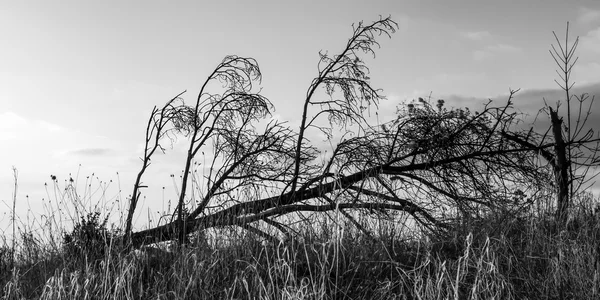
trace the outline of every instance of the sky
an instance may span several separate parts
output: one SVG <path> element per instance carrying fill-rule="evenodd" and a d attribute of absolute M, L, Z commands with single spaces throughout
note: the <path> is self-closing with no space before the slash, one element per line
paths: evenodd
<path fill-rule="evenodd" d="M 490 98 L 503 104 L 509 89 L 522 89 L 513 102 L 518 110 L 535 114 L 545 101 L 551 104 L 562 97 L 556 84 L 556 66 L 548 51 L 554 42 L 553 30 L 563 39 L 567 20 L 572 36 L 580 35 L 579 58 L 573 74 L 577 91 L 599 94 L 600 85 L 600 3 L 596 0 L 565 1 L 561 0 L 517 0 L 495 1 L 472 0 L 444 1 L 412 0 L 376 1 L 335 1 L 25 1 L 0 3 L 0 191 L 0 230 L 4 230 L 14 193 L 13 165 L 18 171 L 17 214 L 38 216 L 47 210 L 48 200 L 57 199 L 50 175 L 56 175 L 62 189 L 71 176 L 76 188 L 90 203 L 100 201 L 122 207 L 131 191 L 135 175 L 139 169 L 146 123 L 153 106 L 160 105 L 186 89 L 184 98 L 190 101 L 195 98 L 204 80 L 225 55 L 233 54 L 256 58 L 263 74 L 262 93 L 275 104 L 277 117 L 294 122 L 307 88 L 317 72 L 318 52 L 323 50 L 333 54 L 342 49 L 352 32 L 352 24 L 363 20 L 367 23 L 389 15 L 398 23 L 400 29 L 389 39 L 381 37 L 375 60 L 368 60 L 373 87 L 381 88 L 388 99 L 379 108 L 391 116 L 397 104 L 419 97 L 445 98 L 455 105 L 477 107 Z M 183 166 L 182 149 L 176 145 L 170 154 L 154 160 L 145 181 L 150 187 L 140 210 L 145 214 L 164 209 L 177 193 L 170 174 L 179 174 Z M 136 226 L 146 226 L 145 221 L 138 221 Z"/>

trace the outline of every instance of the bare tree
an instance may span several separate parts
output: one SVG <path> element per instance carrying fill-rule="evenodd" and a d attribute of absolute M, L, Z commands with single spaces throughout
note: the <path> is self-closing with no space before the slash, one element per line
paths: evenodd
<path fill-rule="evenodd" d="M 286 216 L 302 216 L 302 212 L 325 214 L 330 211 L 338 211 L 363 231 L 349 212 L 361 212 L 379 217 L 394 218 L 398 213 L 406 214 L 423 228 L 438 230 L 447 227 L 449 219 L 459 216 L 472 216 L 506 204 L 513 199 L 516 192 L 534 194 L 544 186 L 549 174 L 537 161 L 537 152 L 550 152 L 554 143 L 540 143 L 541 136 L 523 134 L 517 125 L 520 116 L 512 111 L 512 100 L 516 91 L 512 91 L 506 104 L 495 108 L 490 101 L 481 112 L 472 112 L 467 109 L 446 109 L 442 99 L 432 104 L 430 99 L 399 106 L 396 117 L 380 125 L 370 125 L 368 115 L 384 98 L 379 90 L 371 86 L 368 69 L 361 55 L 373 55 L 377 36 L 390 36 L 398 26 L 389 18 L 383 18 L 369 25 L 358 24 L 343 50 L 339 54 L 331 56 L 321 52 L 317 75 L 310 84 L 303 105 L 298 132 L 278 121 L 269 119 L 273 105 L 255 89 L 262 76 L 255 60 L 236 56 L 227 56 L 211 74 L 203 85 L 194 105 L 177 107 L 174 128 L 188 137 L 190 141 L 176 214 L 178 219 L 161 226 L 132 233 L 133 245 L 177 239 L 183 244 L 187 234 L 213 227 L 238 226 L 265 237 L 271 237 L 257 225 L 261 223 L 286 232 Z M 334 147 L 331 153 L 325 152 L 309 139 L 321 132 Z M 199 152 L 212 158 L 206 165 L 194 161 Z M 204 175 L 201 179 L 194 168 L 199 168 Z M 189 201 L 195 201 L 195 208 L 190 207 Z"/>
<path fill-rule="evenodd" d="M 565 93 L 565 102 L 557 101 L 555 108 L 547 104 L 543 109 L 548 115 L 550 119 L 550 126 L 544 134 L 537 134 L 531 130 L 526 132 L 503 132 L 504 136 L 526 148 L 528 147 L 533 150 L 544 149 L 538 152 L 545 160 L 552 169 L 556 189 L 557 201 L 556 217 L 560 224 L 565 225 L 568 219 L 569 207 L 573 197 L 595 176 L 588 176 L 589 170 L 600 165 L 600 157 L 598 157 L 600 146 L 600 136 L 590 127 L 586 125 L 591 113 L 595 96 L 591 96 L 587 94 L 573 95 L 572 90 L 574 83 L 571 78 L 571 72 L 578 59 L 575 55 L 579 40 L 578 36 L 573 44 L 569 46 L 569 24 L 568 22 L 563 46 L 555 32 L 553 33 L 558 45 L 558 50 L 553 44 L 550 53 L 559 68 L 558 73 L 560 80 L 554 80 Z M 559 115 L 561 106 L 566 103 L 566 121 Z"/>
<path fill-rule="evenodd" d="M 164 149 L 161 145 L 161 140 L 165 137 L 171 137 L 170 132 L 178 128 L 177 117 L 183 112 L 179 111 L 180 106 L 175 103 L 182 100 L 180 96 L 186 92 L 184 91 L 173 98 L 164 105 L 160 110 L 155 106 L 152 111 L 146 127 L 144 153 L 143 158 L 140 158 L 142 162 L 142 166 L 136 177 L 126 220 L 125 231 L 125 241 L 129 240 L 132 230 L 133 216 L 141 193 L 140 189 L 148 187 L 142 184 L 143 175 L 151 163 L 151 158 L 159 148 L 164 154 Z"/>

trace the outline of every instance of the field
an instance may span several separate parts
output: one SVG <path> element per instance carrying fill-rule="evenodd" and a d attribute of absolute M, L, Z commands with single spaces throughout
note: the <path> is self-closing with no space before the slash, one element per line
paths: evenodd
<path fill-rule="evenodd" d="M 150 247 L 128 253 L 120 250 L 117 243 L 105 238 L 112 233 L 97 215 L 90 215 L 78 230 L 65 232 L 66 236 L 77 236 L 88 244 L 69 247 L 61 242 L 64 237 L 57 236 L 51 244 L 25 230 L 21 231 L 13 256 L 11 244 L 6 242 L 2 247 L 1 273 L 2 299 L 535 299 L 596 299 L 599 295 L 600 223 L 595 208 L 599 200 L 587 195 L 578 199 L 575 216 L 566 228 L 557 233 L 553 221 L 541 211 L 518 212 L 508 211 L 457 223 L 444 236 L 424 235 L 417 237 L 409 230 L 384 221 L 365 225 L 375 234 L 370 238 L 346 222 L 322 221 L 311 227 L 298 227 L 296 239 L 274 244 L 252 234 L 224 230 L 212 233 L 214 238 L 194 239 L 183 249 Z"/>

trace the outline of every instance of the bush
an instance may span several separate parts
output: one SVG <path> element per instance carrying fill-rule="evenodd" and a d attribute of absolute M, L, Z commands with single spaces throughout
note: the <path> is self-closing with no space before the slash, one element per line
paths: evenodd
<path fill-rule="evenodd" d="M 85 261 L 94 263 L 104 258 L 119 243 L 115 243 L 119 234 L 118 230 L 110 230 L 107 228 L 108 216 L 101 222 L 99 211 L 94 213 L 90 213 L 85 217 L 81 216 L 81 221 L 77 223 L 71 233 L 65 233 L 63 236 L 63 241 L 65 253 L 70 259 L 73 262 L 80 266 L 85 265 Z"/>

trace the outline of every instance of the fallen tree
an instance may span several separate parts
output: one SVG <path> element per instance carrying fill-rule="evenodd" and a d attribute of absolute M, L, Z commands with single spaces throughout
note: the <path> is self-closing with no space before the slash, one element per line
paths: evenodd
<path fill-rule="evenodd" d="M 307 212 L 322 214 L 337 210 L 359 227 L 351 212 L 359 212 L 380 217 L 393 218 L 397 213 L 408 214 L 418 227 L 429 230 L 443 230 L 453 218 L 479 214 L 501 206 L 521 207 L 529 204 L 521 197 L 515 202 L 515 195 L 534 195 L 545 188 L 553 174 L 551 168 L 538 162 L 538 153 L 554 153 L 556 143 L 535 135 L 524 135 L 526 131 L 518 126 L 519 115 L 512 111 L 512 101 L 516 91 L 512 91 L 505 105 L 493 106 L 491 101 L 479 112 L 472 112 L 468 109 L 447 109 L 443 100 L 422 99 L 399 106 L 395 117 L 386 123 L 374 125 L 369 122 L 368 111 L 377 109 L 379 102 L 383 100 L 382 91 L 372 87 L 368 69 L 361 55 L 373 54 L 379 36 L 391 36 L 398 25 L 389 18 L 383 18 L 369 25 L 358 23 L 344 49 L 337 55 L 320 54 L 318 73 L 309 86 L 303 103 L 299 129 L 292 129 L 287 123 L 269 118 L 274 108 L 270 100 L 261 95 L 256 85 L 261 82 L 261 72 L 255 59 L 236 56 L 226 56 L 203 84 L 195 103 L 188 105 L 178 95 L 160 109 L 155 108 L 148 122 L 143 166 L 134 185 L 125 231 L 133 246 L 171 240 L 185 243 L 188 235 L 211 227 L 237 226 L 268 238 L 273 236 L 259 229 L 258 223 L 286 232 L 286 216 Z M 163 138 L 182 133 L 189 142 L 179 197 L 173 220 L 164 225 L 132 233 L 131 222 L 143 187 L 141 179 L 155 151 L 161 148 Z M 311 141 L 317 134 L 323 135 L 332 146 L 331 154 Z M 194 161 L 199 152 L 213 157 L 208 165 L 200 165 Z M 208 170 L 203 178 L 194 178 L 194 167 Z M 189 196 L 192 188 L 198 191 Z"/>

